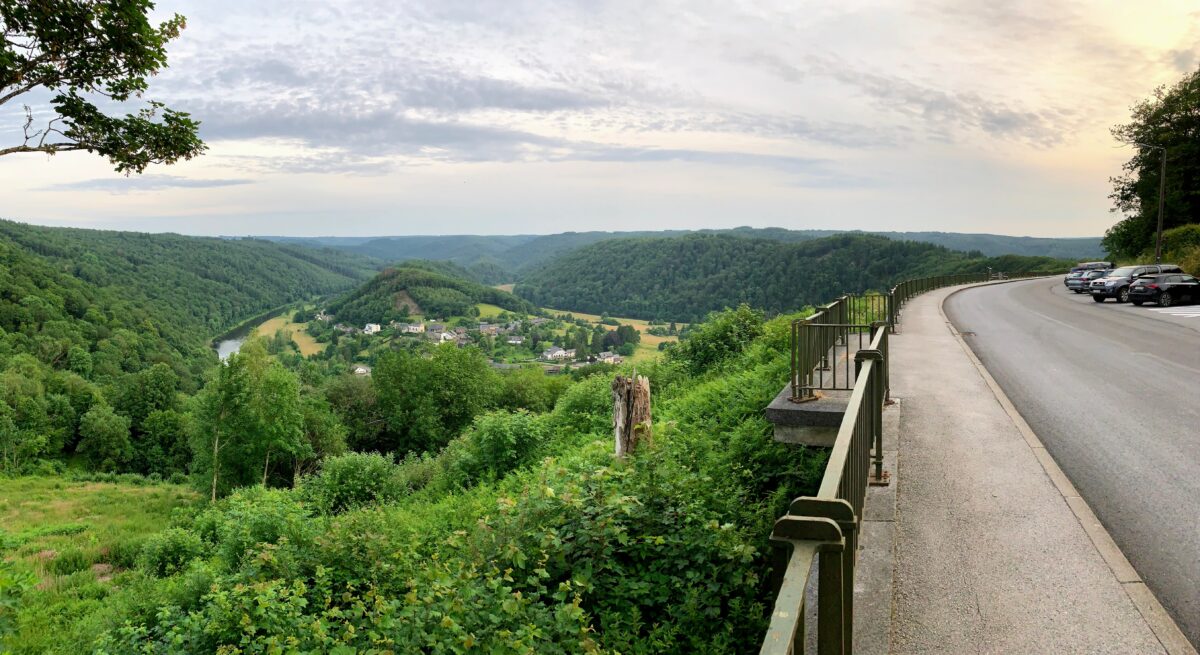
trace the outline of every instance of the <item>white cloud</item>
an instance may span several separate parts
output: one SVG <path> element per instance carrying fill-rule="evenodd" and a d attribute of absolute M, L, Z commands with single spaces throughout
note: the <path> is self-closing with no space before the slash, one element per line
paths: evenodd
<path fill-rule="evenodd" d="M 186 14 L 189 27 L 171 49 L 171 68 L 153 80 L 151 94 L 200 118 L 212 149 L 202 160 L 129 183 L 107 179 L 89 164 L 21 166 L 3 157 L 0 180 L 12 216 L 35 220 L 104 222 L 101 216 L 179 231 L 168 216 L 191 215 L 187 231 L 272 233 L 389 232 L 389 217 L 422 216 L 408 231 L 445 233 L 440 221 L 454 221 L 456 232 L 521 232 L 622 227 L 709 227 L 739 225 L 928 229 L 1074 235 L 1101 233 L 1111 222 L 1104 184 L 1126 154 L 1113 148 L 1107 130 L 1134 101 L 1200 63 L 1200 17 L 1182 0 L 1131 10 L 1098 0 L 992 0 L 797 2 L 578 0 L 566 1 L 350 0 L 184 0 L 159 3 L 158 12 Z M 165 204 L 204 193 L 202 210 Z M 336 199 L 339 222 L 312 208 L 331 206 L 317 194 Z M 570 225 L 547 224 L 545 216 L 574 217 Z M 154 189 L 154 194 L 112 194 L 119 189 Z M 45 203 L 48 186 L 59 202 Z"/>

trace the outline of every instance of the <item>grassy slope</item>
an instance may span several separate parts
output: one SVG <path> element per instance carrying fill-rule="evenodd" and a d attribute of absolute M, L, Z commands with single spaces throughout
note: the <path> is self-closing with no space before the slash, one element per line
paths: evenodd
<path fill-rule="evenodd" d="M 296 323 L 292 321 L 292 314 L 286 313 L 271 319 L 258 326 L 254 331 L 258 336 L 272 337 L 280 328 L 290 335 L 291 341 L 295 343 L 301 355 L 308 356 L 320 353 L 324 350 L 324 346 L 316 341 L 306 330 L 307 323 Z"/>
<path fill-rule="evenodd" d="M 103 606 L 105 597 L 122 586 L 125 570 L 132 567 L 144 537 L 166 528 L 173 510 L 196 503 L 200 496 L 183 486 L 163 484 L 138 486 L 127 484 L 64 481 L 58 478 L 24 477 L 0 480 L 0 552 L 5 560 L 14 560 L 19 569 L 31 571 L 37 576 L 37 588 L 26 595 L 16 631 L 7 644 L 0 640 L 0 653 L 9 645 L 15 653 L 41 653 L 58 642 L 60 632 L 78 616 Z"/>

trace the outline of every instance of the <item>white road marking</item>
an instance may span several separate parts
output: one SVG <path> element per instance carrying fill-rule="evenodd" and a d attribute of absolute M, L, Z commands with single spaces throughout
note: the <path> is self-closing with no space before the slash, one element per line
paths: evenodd
<path fill-rule="evenodd" d="M 1149 311 L 1159 312 L 1174 316 L 1189 318 L 1200 318 L 1200 306 L 1195 306 L 1191 307 L 1183 307 L 1177 308 L 1173 307 L 1159 308 L 1150 308 Z"/>

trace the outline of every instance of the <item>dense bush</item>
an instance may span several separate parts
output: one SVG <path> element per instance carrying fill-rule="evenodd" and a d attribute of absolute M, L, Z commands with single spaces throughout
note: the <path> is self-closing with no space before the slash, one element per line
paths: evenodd
<path fill-rule="evenodd" d="M 481 415 L 461 438 L 461 451 L 454 465 L 465 483 L 483 480 L 493 480 L 529 462 L 549 437 L 547 420 L 524 411 L 510 412 L 499 411 Z"/>
<path fill-rule="evenodd" d="M 726 360 L 740 352 L 754 339 L 763 333 L 764 315 L 744 304 L 736 309 L 710 314 L 706 322 L 691 331 L 689 336 L 669 351 L 669 356 L 682 364 L 691 374 L 696 375 Z"/>
<path fill-rule="evenodd" d="M 243 562 L 252 549 L 262 544 L 276 544 L 285 539 L 292 544 L 304 545 L 309 543 L 319 531 L 319 526 L 294 494 L 289 491 L 252 487 L 239 490 L 199 515 L 195 522 L 197 533 L 206 541 L 214 545 L 216 553 L 227 566 L 235 569 Z"/>
<path fill-rule="evenodd" d="M 175 574 L 183 570 L 190 561 L 202 554 L 203 545 L 199 536 L 193 532 L 180 528 L 170 528 L 147 539 L 143 546 L 137 561 L 138 568 L 151 575 L 161 577 Z"/>
<path fill-rule="evenodd" d="M 349 453 L 342 455 L 326 458 L 317 474 L 304 478 L 299 488 L 299 493 L 304 500 L 323 513 L 338 514 L 350 509 L 395 499 L 403 491 L 396 478 L 396 468 L 390 457 L 375 453 Z"/>

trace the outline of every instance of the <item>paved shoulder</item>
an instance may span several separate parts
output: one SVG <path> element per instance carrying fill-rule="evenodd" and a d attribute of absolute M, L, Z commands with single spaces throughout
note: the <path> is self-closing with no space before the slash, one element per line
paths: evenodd
<path fill-rule="evenodd" d="M 1092 302 L 1088 297 L 1067 293 L 1057 281 L 1042 280 L 984 287 L 959 293 L 946 302 L 946 312 L 961 331 L 973 333 L 965 338 L 1136 569 L 1193 643 L 1200 646 L 1200 529 L 1196 504 L 1200 494 L 1200 402 L 1196 401 L 1196 383 L 1200 378 L 1200 305 L 1155 308 Z"/>
<path fill-rule="evenodd" d="M 898 653 L 959 652 L 1024 653 L 1162 653 L 1163 649 L 1008 416 L 945 323 L 937 307 L 949 290 L 940 290 L 915 298 L 904 311 L 901 334 L 893 341 L 892 387 L 901 404 L 893 651 Z"/>

